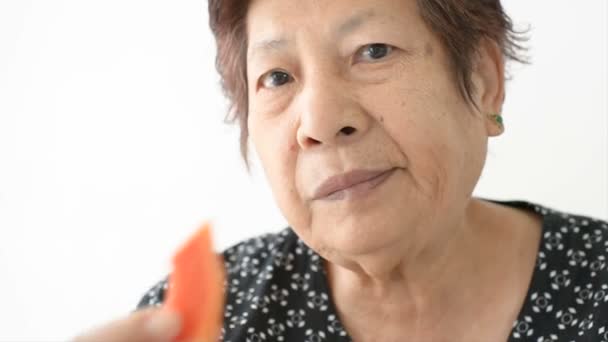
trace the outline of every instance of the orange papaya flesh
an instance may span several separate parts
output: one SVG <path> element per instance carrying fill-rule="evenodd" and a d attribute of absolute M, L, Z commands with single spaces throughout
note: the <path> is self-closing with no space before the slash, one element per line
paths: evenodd
<path fill-rule="evenodd" d="M 225 277 L 224 269 L 221 257 L 213 251 L 210 224 L 206 223 L 177 251 L 173 258 L 173 270 L 170 276 L 168 292 L 165 305 L 180 314 L 182 321 L 182 328 L 175 341 L 202 342 L 218 342 L 223 320 L 224 293 L 223 288 Z"/>

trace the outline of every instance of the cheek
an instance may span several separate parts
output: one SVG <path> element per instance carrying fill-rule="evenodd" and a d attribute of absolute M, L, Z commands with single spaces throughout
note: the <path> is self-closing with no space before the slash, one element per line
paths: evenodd
<path fill-rule="evenodd" d="M 390 86 L 384 85 L 382 91 L 373 92 L 366 95 L 369 112 L 377 116 L 382 129 L 398 147 L 409 170 L 410 175 L 420 192 L 426 197 L 437 197 L 447 190 L 446 185 L 453 173 L 459 173 L 461 152 L 466 146 L 458 123 L 454 122 L 455 116 L 467 115 L 456 97 L 453 97 L 442 80 L 420 79 L 413 74 L 393 82 Z"/>
<path fill-rule="evenodd" d="M 290 157 L 291 150 L 290 145 L 280 139 L 278 134 L 271 130 L 267 129 L 262 131 L 261 138 L 255 141 L 256 149 L 266 176 L 267 180 L 273 191 L 277 196 L 279 191 L 291 191 L 293 180 L 293 164 Z"/>
<path fill-rule="evenodd" d="M 275 201 L 283 214 L 292 225 L 294 220 L 304 215 L 306 210 L 303 204 L 303 196 L 299 193 L 297 185 L 296 172 L 297 155 L 298 147 L 295 138 L 295 133 L 290 129 L 288 124 L 275 121 L 276 122 L 254 123 L 250 127 L 250 134 L 263 168 L 268 183 L 271 188 Z"/>
<path fill-rule="evenodd" d="M 432 91 L 421 86 L 404 85 L 406 86 L 385 87 L 383 91 L 368 97 L 368 112 L 375 113 L 383 131 L 399 146 L 406 157 L 426 154 L 434 150 L 438 153 L 445 148 L 446 140 L 450 139 L 452 131 L 446 107 L 434 96 Z"/>

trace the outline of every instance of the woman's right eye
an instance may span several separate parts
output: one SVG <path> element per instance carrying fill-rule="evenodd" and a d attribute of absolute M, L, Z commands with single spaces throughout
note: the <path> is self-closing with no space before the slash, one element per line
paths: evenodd
<path fill-rule="evenodd" d="M 281 86 L 290 81 L 291 81 L 291 76 L 285 72 L 281 71 L 273 71 L 263 76 L 262 81 L 263 86 L 266 88 L 273 88 Z"/>

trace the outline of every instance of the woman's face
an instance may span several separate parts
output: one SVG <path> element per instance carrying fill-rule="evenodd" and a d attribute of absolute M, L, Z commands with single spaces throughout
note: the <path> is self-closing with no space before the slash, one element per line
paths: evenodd
<path fill-rule="evenodd" d="M 488 135 L 498 134 L 487 118 L 464 101 L 453 78 L 444 49 L 419 16 L 415 0 L 331 0 L 253 0 L 247 15 L 248 48 L 247 65 L 249 110 L 248 122 L 251 140 L 260 159 L 278 205 L 291 226 L 305 242 L 327 258 L 370 253 L 397 243 L 404 248 L 414 248 L 445 232 L 451 223 L 460 220 L 483 167 Z M 316 189 L 327 179 L 354 170 L 390 171 L 380 184 L 368 183 L 328 197 L 315 197 Z M 492 78 L 473 74 L 473 80 L 479 91 L 475 96 L 482 108 L 499 110 L 488 106 L 499 102 L 484 81 Z"/>

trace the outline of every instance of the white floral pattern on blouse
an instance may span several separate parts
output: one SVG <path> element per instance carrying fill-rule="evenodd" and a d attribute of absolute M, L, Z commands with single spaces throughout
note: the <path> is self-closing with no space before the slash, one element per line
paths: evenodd
<path fill-rule="evenodd" d="M 225 289 L 227 294 L 221 340 L 225 342 L 270 342 L 275 341 L 300 342 L 346 342 L 352 340 L 341 324 L 332 301 L 321 257 L 302 242 L 289 227 L 277 233 L 267 234 L 240 242 L 223 252 L 227 274 Z M 514 324 L 508 342 L 529 341 L 537 342 L 570 341 L 608 342 L 608 224 L 603 221 L 583 216 L 565 213 L 525 201 L 504 201 L 488 200 L 496 203 L 534 211 L 543 217 L 542 236 L 535 269 L 525 302 Z M 149 290 L 140 301 L 137 308 L 161 305 L 168 286 L 167 277 Z"/>

